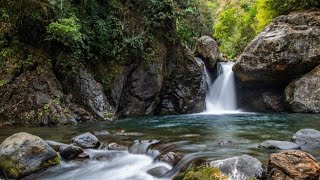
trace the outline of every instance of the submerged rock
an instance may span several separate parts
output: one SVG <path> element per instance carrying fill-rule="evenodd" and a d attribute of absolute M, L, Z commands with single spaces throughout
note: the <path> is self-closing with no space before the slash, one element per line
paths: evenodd
<path fill-rule="evenodd" d="M 286 87 L 285 92 L 286 99 L 289 103 L 291 107 L 291 109 L 295 112 L 305 112 L 320 113 L 320 66 L 318 66 L 310 72 L 300 78 L 296 80 L 291 83 Z M 320 60 L 319 63 L 320 65 Z"/>
<path fill-rule="evenodd" d="M 292 136 L 292 141 L 297 144 L 303 147 L 303 146 L 310 147 L 320 147 L 320 131 L 312 129 L 302 129 L 295 133 L 293 137 Z"/>
<path fill-rule="evenodd" d="M 92 133 L 96 136 L 107 136 L 111 134 L 111 133 L 105 130 L 101 130 L 103 131 L 95 131 Z"/>
<path fill-rule="evenodd" d="M 36 136 L 24 132 L 22 133 L 18 133 L 11 136 L 7 138 L 1 143 L 0 148 L 0 167 L 9 178 L 20 178 L 42 170 L 44 170 L 51 166 L 55 165 L 60 163 L 60 159 L 57 153 L 49 146 L 47 142 Z"/>
<path fill-rule="evenodd" d="M 320 64 L 320 11 L 306 11 L 302 12 L 295 12 L 288 15 L 278 17 L 268 26 L 248 45 L 238 61 L 233 68 L 235 74 L 239 77 L 242 82 L 252 83 L 253 82 L 273 86 L 281 84 L 287 84 L 292 80 L 308 72 Z"/>
<path fill-rule="evenodd" d="M 147 173 L 151 175 L 159 178 L 163 177 L 163 175 L 165 175 L 169 170 L 170 172 L 170 169 L 164 166 L 158 166 L 154 168 L 148 170 Z"/>
<path fill-rule="evenodd" d="M 267 140 L 267 141 L 262 142 L 259 146 L 259 148 L 274 150 L 286 150 L 301 149 L 300 146 L 292 142 L 284 141 Z"/>
<path fill-rule="evenodd" d="M 97 148 L 100 144 L 100 142 L 97 137 L 92 134 L 88 132 L 77 136 L 73 138 L 72 137 L 72 142 L 76 145 L 83 148 Z"/>
<path fill-rule="evenodd" d="M 287 179 L 299 179 L 318 180 L 320 173 L 320 167 L 316 159 L 312 156 L 302 151 L 294 150 L 296 151 L 284 151 L 279 153 L 271 154 L 269 161 L 269 163 L 267 173 L 268 179 L 272 180 Z"/>
<path fill-rule="evenodd" d="M 241 155 L 243 156 L 228 158 L 223 160 L 219 160 L 210 162 L 210 166 L 215 167 L 220 169 L 222 173 L 228 176 L 229 178 L 234 179 L 242 179 L 257 178 L 261 178 L 263 172 L 262 163 L 255 158 L 252 157 L 248 155 Z"/>

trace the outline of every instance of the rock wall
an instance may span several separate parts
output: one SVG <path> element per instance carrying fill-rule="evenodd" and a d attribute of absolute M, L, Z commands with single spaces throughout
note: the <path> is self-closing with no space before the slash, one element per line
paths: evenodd
<path fill-rule="evenodd" d="M 239 80 L 240 93 L 240 107 L 243 106 L 250 110 L 278 112 L 288 111 L 299 112 L 310 112 L 319 113 L 318 106 L 319 89 L 316 84 L 318 81 L 318 75 L 315 71 L 309 72 L 320 64 L 320 11 L 304 11 L 302 12 L 295 12 L 288 15 L 278 17 L 259 34 L 247 47 L 233 68 L 234 71 Z M 305 78 L 301 77 L 310 72 Z M 309 80 L 311 80 L 307 83 L 302 83 Z M 302 79 L 295 81 L 296 78 Z M 291 81 L 292 83 L 288 86 Z"/>

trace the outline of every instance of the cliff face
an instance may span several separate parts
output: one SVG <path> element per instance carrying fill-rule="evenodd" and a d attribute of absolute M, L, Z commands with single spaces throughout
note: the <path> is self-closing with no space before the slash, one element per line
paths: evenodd
<path fill-rule="evenodd" d="M 236 64 L 234 65 L 233 69 L 240 81 L 242 96 L 240 100 L 243 106 L 247 106 L 248 109 L 254 109 L 260 111 L 283 112 L 283 111 L 306 112 L 318 112 L 317 108 L 314 107 L 319 96 L 318 89 L 310 84 L 311 83 L 316 84 L 317 69 L 305 76 L 304 75 L 312 70 L 320 64 L 320 11 L 305 11 L 303 12 L 295 12 L 285 16 L 281 16 L 277 18 L 258 35 L 247 47 Z M 312 87 L 313 91 L 303 91 L 301 85 L 308 79 L 312 81 L 304 87 Z M 302 97 L 306 98 L 306 102 L 301 102 Z M 300 80 L 295 81 L 295 79 L 302 77 Z M 287 89 L 286 87 L 291 82 L 292 82 Z M 286 97 L 284 91 L 286 89 Z"/>
<path fill-rule="evenodd" d="M 10 34 L 2 37 L 7 39 L 5 45 L 1 44 L 2 49 L 1 54 L 0 90 L 0 124 L 18 124 L 35 126 L 65 124 L 98 120 L 113 120 L 119 117 L 158 114 L 177 114 L 201 112 L 204 108 L 205 90 L 204 69 L 202 63 L 197 62 L 190 51 L 183 46 L 176 34 L 175 19 L 171 18 L 159 19 L 159 29 L 148 23 L 145 12 L 133 7 L 141 5 L 126 1 L 123 5 L 125 14 L 122 18 L 123 28 L 123 33 L 133 36 L 143 34 L 157 29 L 144 45 L 148 47 L 143 49 L 150 52 L 142 52 L 132 47 L 115 55 L 127 58 L 120 62 L 101 60 L 93 62 L 89 59 L 84 60 L 74 56 L 68 48 L 62 48 L 61 44 L 55 43 L 49 46 L 45 43 L 40 46 L 37 38 L 43 38 L 43 34 L 36 36 L 32 39 L 23 39 L 19 30 L 15 35 L 14 39 L 19 39 L 19 42 L 15 42 Z M 135 43 L 136 39 L 130 39 L 129 45 Z M 124 27 L 132 27 L 130 31 Z M 120 54 L 127 51 L 128 55 Z M 89 47 L 82 47 L 82 51 Z M 99 56 L 106 59 L 109 57 Z"/>

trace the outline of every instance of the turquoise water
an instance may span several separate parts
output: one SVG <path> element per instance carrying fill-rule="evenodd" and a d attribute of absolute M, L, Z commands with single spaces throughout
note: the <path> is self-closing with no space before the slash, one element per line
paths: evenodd
<path fill-rule="evenodd" d="M 109 123 L 105 122 L 81 124 L 74 126 L 46 127 L 35 128 L 23 127 L 0 127 L 0 141 L 13 134 L 22 131 L 37 135 L 44 139 L 70 143 L 70 139 L 74 136 L 81 133 L 89 131 L 91 132 L 96 131 L 107 130 L 113 134 L 110 136 L 99 137 L 100 140 L 106 143 L 113 142 L 117 142 L 121 144 L 132 144 L 133 140 L 147 140 L 156 139 L 166 143 L 184 141 L 178 146 L 176 151 L 180 151 L 185 153 L 200 152 L 212 152 L 217 155 L 211 159 L 219 159 L 246 154 L 251 155 L 266 163 L 270 153 L 256 147 L 265 140 L 290 140 L 296 131 L 305 128 L 311 128 L 320 130 L 320 115 L 308 114 L 244 114 L 222 115 L 206 115 L 196 114 L 194 115 L 164 116 L 154 117 L 156 116 L 132 118 L 119 120 L 114 123 Z M 320 158 L 320 150 L 307 150 L 319 160 Z"/>

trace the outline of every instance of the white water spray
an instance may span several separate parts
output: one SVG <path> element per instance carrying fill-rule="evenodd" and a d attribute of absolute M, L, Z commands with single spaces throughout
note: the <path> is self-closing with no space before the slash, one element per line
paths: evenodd
<path fill-rule="evenodd" d="M 235 85 L 234 74 L 232 70 L 233 63 L 228 62 L 228 63 L 223 62 L 219 62 L 217 65 L 218 71 L 218 76 L 217 78 L 213 83 L 210 79 L 208 73 L 207 76 L 208 81 L 207 81 L 209 89 L 208 92 L 206 99 L 206 112 L 204 113 L 213 114 L 221 114 L 238 113 L 241 111 L 237 111 L 237 105 L 236 96 Z"/>

